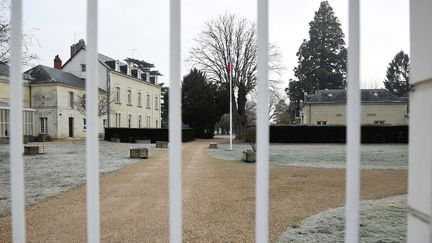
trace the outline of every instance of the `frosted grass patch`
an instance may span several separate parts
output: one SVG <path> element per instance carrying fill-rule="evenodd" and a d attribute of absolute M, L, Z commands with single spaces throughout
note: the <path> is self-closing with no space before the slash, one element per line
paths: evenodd
<path fill-rule="evenodd" d="M 360 242 L 406 242 L 407 220 L 407 196 L 403 195 L 384 199 L 365 201 L 361 202 L 360 207 Z M 325 243 L 344 242 L 345 208 L 341 208 L 331 209 L 310 217 L 287 229 L 280 237 L 277 242 L 280 243 L 310 243 Z"/>
<path fill-rule="evenodd" d="M 346 148 L 345 144 L 270 144 L 270 162 L 272 165 L 291 166 L 329 168 L 344 168 L 346 161 Z M 365 144 L 361 146 L 361 159 L 363 168 L 376 169 L 408 169 L 408 145 L 404 144 Z M 229 144 L 225 143 L 220 143 L 218 149 L 207 149 L 207 152 L 213 157 L 224 160 L 242 160 L 242 151 L 251 149 L 250 145 L 246 143 L 237 143 L 233 144 L 233 150 L 229 152 Z"/>

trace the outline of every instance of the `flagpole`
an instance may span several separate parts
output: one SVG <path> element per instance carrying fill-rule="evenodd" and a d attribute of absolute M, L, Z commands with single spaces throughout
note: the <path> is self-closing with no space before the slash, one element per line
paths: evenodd
<path fill-rule="evenodd" d="M 230 150 L 232 150 L 232 132 L 233 134 L 232 129 L 232 79 L 231 70 L 229 70 L 229 74 L 230 90 Z"/>

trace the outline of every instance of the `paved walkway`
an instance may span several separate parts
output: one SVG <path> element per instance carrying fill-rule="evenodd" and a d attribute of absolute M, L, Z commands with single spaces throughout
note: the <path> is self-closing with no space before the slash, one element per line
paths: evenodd
<path fill-rule="evenodd" d="M 212 158 L 204 151 L 210 140 L 198 140 L 183 145 L 183 237 L 185 242 L 254 242 L 255 180 L 255 165 L 236 161 L 225 161 Z M 101 177 L 101 236 L 103 242 L 168 242 L 168 205 L 167 176 L 168 172 L 167 151 L 153 151 L 150 159 L 128 166 L 121 170 Z M 345 170 L 337 169 L 328 169 L 285 167 L 271 167 L 270 186 L 271 202 L 270 237 L 273 242 L 290 224 L 327 209 L 343 206 Z M 28 207 L 26 213 L 28 242 L 86 242 L 85 186 L 83 185 Z M 380 198 L 406 193 L 407 171 L 389 170 L 368 170 L 362 172 L 362 199 Z M 10 216 L 0 218 L 0 242 L 10 242 L 11 233 L 10 226 Z"/>

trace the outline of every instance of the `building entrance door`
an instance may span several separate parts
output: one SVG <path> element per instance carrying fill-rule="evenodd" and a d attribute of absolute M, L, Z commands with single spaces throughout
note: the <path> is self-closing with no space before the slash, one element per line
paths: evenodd
<path fill-rule="evenodd" d="M 73 117 L 69 117 L 69 137 L 74 137 L 74 119 Z"/>

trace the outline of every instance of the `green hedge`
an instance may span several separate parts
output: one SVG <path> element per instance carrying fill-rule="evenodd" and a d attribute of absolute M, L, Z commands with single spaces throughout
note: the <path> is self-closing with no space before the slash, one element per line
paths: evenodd
<path fill-rule="evenodd" d="M 273 143 L 346 143 L 346 126 L 328 125 L 324 126 L 304 125 L 270 125 L 270 142 Z M 408 143 L 408 132 L 409 130 L 407 125 L 398 126 L 388 125 L 363 125 L 361 128 L 361 143 Z"/>
<path fill-rule="evenodd" d="M 105 132 L 104 139 L 105 140 L 111 141 L 112 138 L 118 138 L 122 142 L 128 142 L 133 143 L 137 140 L 151 140 L 152 143 L 155 143 L 157 141 L 169 141 L 168 136 L 168 128 L 105 128 Z M 182 128 L 182 141 L 187 142 L 191 141 L 195 139 L 195 133 L 194 129 L 190 128 Z"/>

